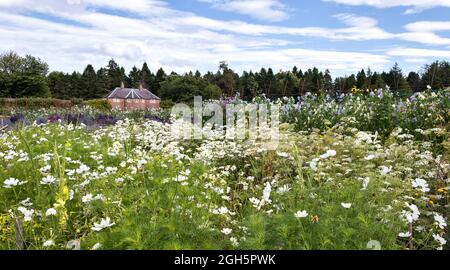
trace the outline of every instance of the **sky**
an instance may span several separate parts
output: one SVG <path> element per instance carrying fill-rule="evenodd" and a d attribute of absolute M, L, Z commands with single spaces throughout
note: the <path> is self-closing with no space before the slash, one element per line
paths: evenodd
<path fill-rule="evenodd" d="M 166 71 L 182 73 L 190 70 L 217 71 L 220 61 L 226 61 L 233 70 L 239 72 L 271 67 L 274 71 L 291 70 L 294 65 L 302 69 L 317 67 L 323 70 L 328 69 L 335 75 L 342 76 L 369 67 L 374 71 L 389 70 L 397 61 L 404 72 L 419 71 L 426 64 L 436 60 L 450 60 L 450 0 L 215 0 L 39 0 L 0 0 L 0 52 L 13 50 L 22 55 L 30 54 L 46 61 L 52 70 L 68 72 L 83 71 L 87 64 L 92 64 L 97 69 L 103 66 L 112 58 L 128 70 L 134 65 L 141 67 L 145 61 L 153 71 L 162 66 Z"/>

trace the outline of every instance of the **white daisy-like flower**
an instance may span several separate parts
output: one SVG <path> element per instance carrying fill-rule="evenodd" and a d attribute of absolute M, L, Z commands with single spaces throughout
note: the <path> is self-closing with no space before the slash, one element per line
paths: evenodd
<path fill-rule="evenodd" d="M 364 178 L 362 180 L 363 183 L 362 184 L 363 186 L 361 190 L 365 191 L 365 189 L 366 191 L 370 182 L 370 178 L 368 177 Z"/>
<path fill-rule="evenodd" d="M 413 223 L 413 222 L 418 220 L 420 216 L 420 212 L 417 206 L 413 204 L 404 203 L 406 204 L 406 206 L 412 211 L 407 211 L 403 210 L 402 213 L 402 217 L 409 223 Z"/>
<path fill-rule="evenodd" d="M 88 203 L 92 201 L 93 199 L 93 195 L 89 193 L 89 194 L 86 195 L 82 197 L 82 202 L 84 203 Z"/>
<path fill-rule="evenodd" d="M 108 217 L 104 218 L 102 218 L 100 223 L 94 223 L 94 227 L 93 225 L 92 230 L 97 232 L 103 230 L 103 229 L 111 227 L 115 225 L 115 223 L 111 222 L 110 218 Z"/>
<path fill-rule="evenodd" d="M 76 173 L 78 174 L 82 174 L 90 171 L 90 168 L 84 164 L 81 164 L 79 168 L 77 170 L 76 168 Z"/>
<path fill-rule="evenodd" d="M 42 179 L 40 182 L 42 185 L 50 185 L 56 182 L 56 178 L 50 175 L 48 176 L 47 176 L 43 178 Z"/>
<path fill-rule="evenodd" d="M 283 185 L 283 186 L 278 188 L 277 191 L 277 193 L 281 195 L 286 193 L 290 191 L 292 189 L 288 186 L 290 185 L 285 184 L 287 185 Z"/>
<path fill-rule="evenodd" d="M 308 212 L 304 210 L 303 211 L 299 211 L 294 214 L 295 217 L 298 218 L 304 218 L 308 216 Z"/>
<path fill-rule="evenodd" d="M 270 197 L 272 189 L 272 187 L 270 183 L 268 181 L 268 184 L 267 182 L 263 191 L 263 195 L 262 197 L 264 201 L 269 202 L 270 202 Z"/>
<path fill-rule="evenodd" d="M 402 232 L 398 234 L 399 237 L 404 238 L 408 238 L 412 236 L 413 235 L 409 232 Z"/>
<path fill-rule="evenodd" d="M 446 244 L 447 242 L 444 238 L 439 235 L 435 234 L 433 234 L 433 238 L 442 246 Z"/>
<path fill-rule="evenodd" d="M 90 249 L 93 250 L 98 250 L 102 248 L 102 244 L 101 243 L 97 243 Z"/>
<path fill-rule="evenodd" d="M 55 245 L 55 244 L 54 240 L 48 240 L 43 243 L 43 247 L 50 247 Z"/>
<path fill-rule="evenodd" d="M 416 178 L 412 183 L 412 185 L 414 188 L 418 188 L 420 190 L 425 193 L 430 191 L 430 189 L 426 180 L 420 178 Z"/>
<path fill-rule="evenodd" d="M 28 198 L 20 202 L 21 205 L 27 207 L 29 207 L 33 205 L 33 203 L 32 203 L 30 198 Z"/>
<path fill-rule="evenodd" d="M 326 153 L 320 156 L 323 159 L 327 159 L 327 158 L 336 156 L 337 152 L 334 150 L 328 150 Z"/>
<path fill-rule="evenodd" d="M 46 212 L 46 214 L 44 215 L 49 216 L 54 216 L 58 213 L 57 212 L 54 208 L 49 208 Z"/>
<path fill-rule="evenodd" d="M 437 213 L 434 213 L 434 217 L 435 223 L 440 229 L 446 229 L 444 228 L 448 226 L 447 225 L 446 221 L 444 217 Z"/>
<path fill-rule="evenodd" d="M 226 235 L 230 235 L 232 233 L 232 229 L 228 228 L 225 228 L 221 230 L 222 233 Z"/>
<path fill-rule="evenodd" d="M 352 205 L 351 203 L 343 203 L 345 202 L 341 203 L 341 206 L 346 209 L 350 209 Z"/>
<path fill-rule="evenodd" d="M 289 154 L 285 152 L 277 152 L 277 154 L 279 157 L 288 158 L 289 156 Z"/>
<path fill-rule="evenodd" d="M 4 183 L 3 187 L 9 189 L 13 188 L 13 187 L 22 185 L 28 182 L 24 181 L 21 181 L 17 179 L 13 178 L 9 178 L 5 180 Z"/>
<path fill-rule="evenodd" d="M 34 213 L 35 211 L 32 209 L 28 209 L 24 207 L 21 206 L 17 208 L 19 212 L 20 211 L 24 216 L 24 221 L 31 221 Z"/>
<path fill-rule="evenodd" d="M 383 177 L 384 176 L 390 173 L 392 169 L 392 167 L 381 166 L 380 169 L 380 173 Z"/>
<path fill-rule="evenodd" d="M 81 241 L 78 239 L 74 239 L 76 240 L 71 240 L 67 243 L 66 248 L 66 249 L 75 250 L 80 250 L 81 248 Z"/>
<path fill-rule="evenodd" d="M 310 163 L 310 167 L 313 171 L 317 171 L 318 170 L 317 166 L 320 159 L 316 158 L 317 159 L 313 159 Z"/>

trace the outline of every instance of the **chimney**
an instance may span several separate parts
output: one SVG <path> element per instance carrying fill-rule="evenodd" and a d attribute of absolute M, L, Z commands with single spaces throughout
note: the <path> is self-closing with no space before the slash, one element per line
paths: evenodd
<path fill-rule="evenodd" d="M 139 85 L 139 89 L 142 90 L 143 90 L 143 86 L 142 81 Z"/>
<path fill-rule="evenodd" d="M 124 88 L 125 88 L 124 82 L 122 80 L 121 85 L 122 90 Z"/>

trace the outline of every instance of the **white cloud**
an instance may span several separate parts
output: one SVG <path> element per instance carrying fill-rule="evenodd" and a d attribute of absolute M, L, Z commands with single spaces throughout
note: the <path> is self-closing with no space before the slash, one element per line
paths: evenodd
<path fill-rule="evenodd" d="M 412 57 L 416 58 L 421 57 L 438 58 L 442 59 L 444 58 L 449 59 L 450 57 L 450 51 L 446 50 L 436 50 L 424 49 L 412 48 L 408 48 L 398 47 L 400 48 L 395 48 L 388 50 L 387 54 L 391 56 L 395 56 Z"/>
<path fill-rule="evenodd" d="M 23 4 L 27 0 L 0 0 L 0 7 L 9 7 Z"/>
<path fill-rule="evenodd" d="M 287 7 L 278 0 L 198 0 L 198 1 L 207 3 L 211 4 L 213 8 L 229 12 L 233 12 L 249 16 L 256 19 L 263 21 L 267 21 L 274 22 L 286 20 L 290 16 L 287 12 Z"/>
<path fill-rule="evenodd" d="M 431 32 L 446 31 L 450 31 L 450 21 L 420 21 L 412 23 L 406 25 L 405 27 L 408 31 L 417 32 Z"/>
<path fill-rule="evenodd" d="M 66 18 L 89 26 L 88 28 L 62 24 L 16 14 L 0 12 L 0 51 L 13 49 L 23 54 L 28 53 L 41 57 L 49 62 L 52 70 L 61 70 L 66 71 L 81 70 L 89 63 L 94 64 L 97 68 L 106 64 L 109 58 L 113 57 L 121 64 L 127 67 L 147 61 L 153 70 L 161 66 L 165 69 L 180 72 L 198 69 L 203 71 L 216 69 L 219 61 L 226 60 L 238 71 L 251 69 L 255 70 L 268 65 L 276 69 L 289 69 L 296 64 L 304 68 L 314 66 L 331 69 L 341 74 L 369 66 L 380 69 L 389 64 L 388 57 L 376 54 L 323 50 L 289 49 L 285 48 L 291 41 L 264 36 L 243 35 L 235 33 L 226 34 L 213 31 L 207 27 L 201 27 L 194 23 L 185 23 L 190 20 L 196 21 L 194 15 L 188 14 L 173 16 L 151 17 L 145 20 L 121 17 L 93 12 L 69 13 L 61 14 Z M 221 21 L 213 21 L 219 25 Z"/>
<path fill-rule="evenodd" d="M 348 27 L 336 28 L 312 27 L 295 28 L 293 27 L 283 27 L 268 25 L 256 24 L 252 24 L 239 21 L 222 21 L 196 16 L 186 16 L 179 19 L 179 22 L 182 24 L 205 28 L 212 30 L 226 31 L 231 33 L 257 36 L 266 35 L 287 35 L 324 38 L 334 40 L 379 40 L 393 38 L 394 35 L 383 30 L 377 26 L 377 21 L 372 18 L 358 16 L 351 14 L 339 14 L 334 17 L 342 22 Z"/>
<path fill-rule="evenodd" d="M 439 7 L 450 7 L 450 0 L 321 0 L 327 2 L 335 2 L 341 4 L 356 6 L 366 5 L 371 6 L 378 8 L 406 7 L 407 8 L 405 12 L 406 14 L 410 14 L 417 13 L 429 9 Z"/>
<path fill-rule="evenodd" d="M 404 28 L 408 31 L 404 33 L 398 34 L 399 38 L 408 41 L 431 45 L 450 45 L 450 38 L 440 36 L 435 33 L 437 32 L 450 31 L 450 21 L 420 21 L 408 24 Z"/>
<path fill-rule="evenodd" d="M 432 45 L 450 45 L 450 38 L 447 38 L 441 37 L 431 32 L 408 32 L 404 33 L 398 34 L 398 37 L 404 40 L 409 41 L 425 44 Z"/>
<path fill-rule="evenodd" d="M 356 41 L 398 39 L 421 41 L 425 39 L 435 43 L 448 44 L 446 40 L 437 36 L 420 37 L 414 26 L 407 28 L 409 34 L 401 35 L 387 32 L 380 28 L 376 19 L 350 14 L 339 14 L 334 17 L 341 26 L 331 27 L 287 27 L 263 24 L 253 24 L 240 21 L 228 21 L 212 19 L 173 9 L 162 1 L 139 0 L 128 3 L 123 1 L 91 0 L 43 0 L 36 6 L 33 0 L 9 1 L 0 0 L 4 7 L 0 12 L 0 52 L 13 49 L 22 54 L 31 54 L 42 58 L 50 64 L 51 69 L 69 72 L 82 69 L 88 64 L 92 64 L 97 68 L 106 64 L 110 58 L 114 58 L 128 69 L 147 61 L 152 71 L 162 66 L 166 70 L 180 72 L 197 69 L 204 71 L 216 69 L 219 61 L 226 59 L 235 70 L 257 70 L 264 66 L 279 69 L 291 69 L 295 64 L 301 68 L 316 66 L 323 69 L 327 68 L 339 76 L 370 66 L 375 70 L 383 69 L 391 65 L 391 56 L 395 56 L 395 50 L 387 54 L 383 51 L 374 52 L 335 50 L 323 46 L 319 49 L 309 48 L 302 48 L 302 40 L 288 37 L 310 37 L 319 38 L 324 41 L 352 40 Z M 74 25 L 30 17 L 25 11 L 37 11 L 78 23 Z M 97 9 L 91 7 L 104 7 L 130 12 L 137 15 L 125 17 L 102 13 Z M 427 58 L 419 55 L 410 58 Z M 429 31 L 438 31 L 437 26 Z"/>
<path fill-rule="evenodd" d="M 418 63 L 423 64 L 427 62 L 429 60 L 422 58 L 406 58 L 405 61 L 407 63 L 412 63 L 416 64 Z"/>

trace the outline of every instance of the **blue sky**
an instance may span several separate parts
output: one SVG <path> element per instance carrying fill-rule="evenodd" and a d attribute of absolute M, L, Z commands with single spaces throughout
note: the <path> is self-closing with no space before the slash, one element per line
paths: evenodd
<path fill-rule="evenodd" d="M 211 0 L 40 0 L 0 0 L 0 51 L 14 50 L 21 54 L 30 54 L 40 57 L 49 63 L 51 70 L 80 71 L 89 63 L 100 69 L 112 57 L 128 69 L 135 65 L 141 66 L 145 60 L 153 71 L 162 66 L 167 71 L 185 72 L 189 70 L 216 71 L 219 61 L 226 60 L 235 71 L 258 70 L 262 67 L 271 67 L 275 70 L 289 70 L 295 65 L 303 69 L 316 66 L 322 69 L 330 69 L 334 75 L 345 75 L 370 66 L 374 70 L 387 70 L 397 61 L 406 73 L 435 60 L 450 60 L 450 0 Z"/>

